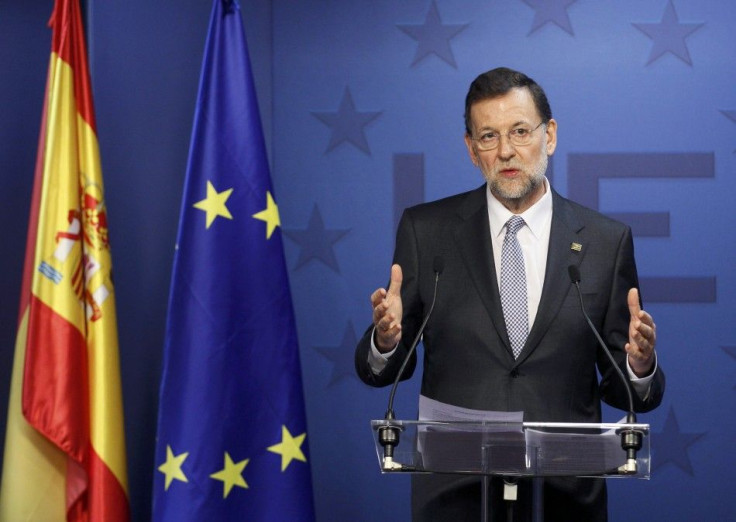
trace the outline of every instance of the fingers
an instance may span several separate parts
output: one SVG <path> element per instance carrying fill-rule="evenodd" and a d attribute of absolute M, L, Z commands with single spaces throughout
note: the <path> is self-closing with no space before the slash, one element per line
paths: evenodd
<path fill-rule="evenodd" d="M 655 334 L 655 326 L 651 315 L 645 311 L 641 309 L 638 291 L 636 288 L 631 288 L 627 297 L 627 302 L 631 318 L 630 321 L 629 335 L 631 342 L 644 341 L 653 341 Z"/>
<path fill-rule="evenodd" d="M 632 322 L 629 329 L 629 342 L 626 347 L 627 351 L 631 355 L 639 357 L 648 358 L 654 349 L 656 342 L 656 327 L 652 322 L 651 326 L 641 321 L 637 326 Z"/>
<path fill-rule="evenodd" d="M 656 343 L 656 326 L 651 315 L 645 311 L 641 309 L 639 298 L 638 290 L 633 288 L 628 293 L 627 300 L 629 311 L 631 316 L 629 328 L 629 341 L 625 346 L 625 350 L 629 356 L 629 360 L 633 370 L 638 374 L 644 374 L 650 370 L 653 364 L 653 356 Z"/>
<path fill-rule="evenodd" d="M 632 325 L 633 329 L 630 333 L 630 337 L 633 337 L 636 342 L 646 342 L 653 344 L 656 337 L 656 327 L 650 314 L 644 311 L 641 311 L 637 321 L 634 321 Z"/>
<path fill-rule="evenodd" d="M 391 268 L 391 272 L 390 285 L 388 291 L 388 293 L 395 296 L 399 296 L 403 279 L 403 274 L 400 265 L 394 264 Z"/>
<path fill-rule="evenodd" d="M 389 309 L 390 303 L 385 297 L 378 300 L 373 303 L 373 324 L 380 329 L 384 331 L 388 329 L 387 325 L 394 319 L 389 318 L 387 323 L 387 317 L 389 315 Z M 385 290 L 383 295 L 385 296 Z"/>
<path fill-rule="evenodd" d="M 639 313 L 641 309 L 639 296 L 638 289 L 634 288 L 631 288 L 628 293 L 627 298 L 627 302 L 629 310 L 632 317 L 638 317 Z"/>
<path fill-rule="evenodd" d="M 386 303 L 381 303 L 378 307 L 374 308 L 374 322 L 376 334 L 376 344 L 380 351 L 387 351 L 392 349 L 401 341 L 401 318 L 396 316 L 393 312 L 389 311 L 388 307 Z"/>
<path fill-rule="evenodd" d="M 375 325 L 380 335 L 387 337 L 391 336 L 396 335 L 400 332 L 401 328 L 401 324 L 397 321 L 397 317 L 390 313 L 383 315 Z"/>
<path fill-rule="evenodd" d="M 370 298 L 372 307 L 374 308 L 380 304 L 385 298 L 387 293 L 385 289 L 379 288 L 372 294 Z"/>
<path fill-rule="evenodd" d="M 370 297 L 372 306 L 375 309 L 382 301 L 386 300 L 391 296 L 400 298 L 400 294 L 403 278 L 403 274 L 400 265 L 394 264 L 391 268 L 391 274 L 388 292 L 386 289 L 382 288 L 377 289 Z"/>
<path fill-rule="evenodd" d="M 381 288 L 377 289 L 371 296 L 371 302 L 373 310 L 373 323 L 376 329 L 376 342 L 379 348 L 388 350 L 393 348 L 401 340 L 401 323 L 402 317 L 401 288 L 403 277 L 401 267 L 395 263 L 391 268 L 391 276 L 388 290 Z"/>

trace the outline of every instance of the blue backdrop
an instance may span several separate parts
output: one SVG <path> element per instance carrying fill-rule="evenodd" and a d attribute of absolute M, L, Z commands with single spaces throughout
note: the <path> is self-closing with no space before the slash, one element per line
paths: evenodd
<path fill-rule="evenodd" d="M 736 435 L 736 334 L 732 317 L 736 308 L 736 236 L 730 227 L 736 190 L 736 4 L 728 0 L 567 0 L 243 1 L 243 14 L 257 82 L 276 195 L 279 202 L 304 375 L 312 469 L 318 520 L 405 520 L 408 516 L 408 478 L 380 475 L 368 422 L 383 415 L 388 390 L 367 389 L 352 374 L 354 342 L 370 320 L 369 294 L 388 280 L 395 224 L 403 207 L 478 186 L 483 181 L 468 159 L 463 142 L 463 102 L 468 84 L 479 73 L 501 64 L 525 71 L 545 87 L 560 128 L 550 178 L 557 191 L 633 225 L 644 302 L 658 324 L 659 359 L 669 377 L 664 405 L 639 419 L 652 425 L 653 478 L 649 481 L 609 481 L 611 520 L 721 520 L 736 517 L 731 498 L 736 462 L 731 446 Z M 101 2 L 89 0 L 86 5 L 90 58 L 110 224 L 118 306 L 132 510 L 136 521 L 149 519 L 158 388 L 169 280 L 197 85 L 211 3 L 207 0 Z M 0 257 L 0 429 L 3 438 L 29 202 L 50 40 L 47 23 L 53 1 L 0 0 L 0 218 L 4 256 Z M 395 410 L 401 418 L 415 416 L 419 377 L 401 387 Z M 605 421 L 617 421 L 621 414 L 606 409 Z"/>

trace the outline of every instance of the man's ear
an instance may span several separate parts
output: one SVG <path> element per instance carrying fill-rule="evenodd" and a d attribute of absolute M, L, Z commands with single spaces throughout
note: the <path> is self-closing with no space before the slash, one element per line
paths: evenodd
<path fill-rule="evenodd" d="M 473 141 L 467 133 L 466 133 L 464 137 L 466 146 L 471 160 L 473 164 L 477 167 L 479 166 L 479 160 L 476 151 L 474 147 Z"/>
<path fill-rule="evenodd" d="M 551 156 L 554 152 L 556 148 L 557 140 L 557 123 L 555 119 L 550 119 L 546 126 L 546 134 L 547 138 L 546 151 L 548 156 Z"/>

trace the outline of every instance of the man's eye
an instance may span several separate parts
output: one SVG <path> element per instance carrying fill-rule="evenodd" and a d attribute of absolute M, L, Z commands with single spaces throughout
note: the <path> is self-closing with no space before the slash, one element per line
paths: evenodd
<path fill-rule="evenodd" d="M 530 133 L 529 129 L 523 128 L 518 128 L 511 131 L 512 135 L 514 135 L 518 137 L 524 137 Z"/>
<path fill-rule="evenodd" d="M 497 139 L 498 135 L 494 133 L 485 133 L 480 136 L 480 140 L 485 142 L 489 142 L 493 141 Z"/>

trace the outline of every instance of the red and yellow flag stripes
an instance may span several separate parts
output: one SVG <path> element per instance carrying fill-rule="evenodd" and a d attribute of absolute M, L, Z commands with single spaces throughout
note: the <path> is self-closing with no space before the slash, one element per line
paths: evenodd
<path fill-rule="evenodd" d="M 129 511 L 115 304 L 106 211 L 84 37 L 78 0 L 57 0 L 50 24 L 52 28 L 52 46 L 30 217 L 8 419 L 2 483 L 0 490 L 0 520 L 76 520 L 103 521 L 129 520 Z"/>

